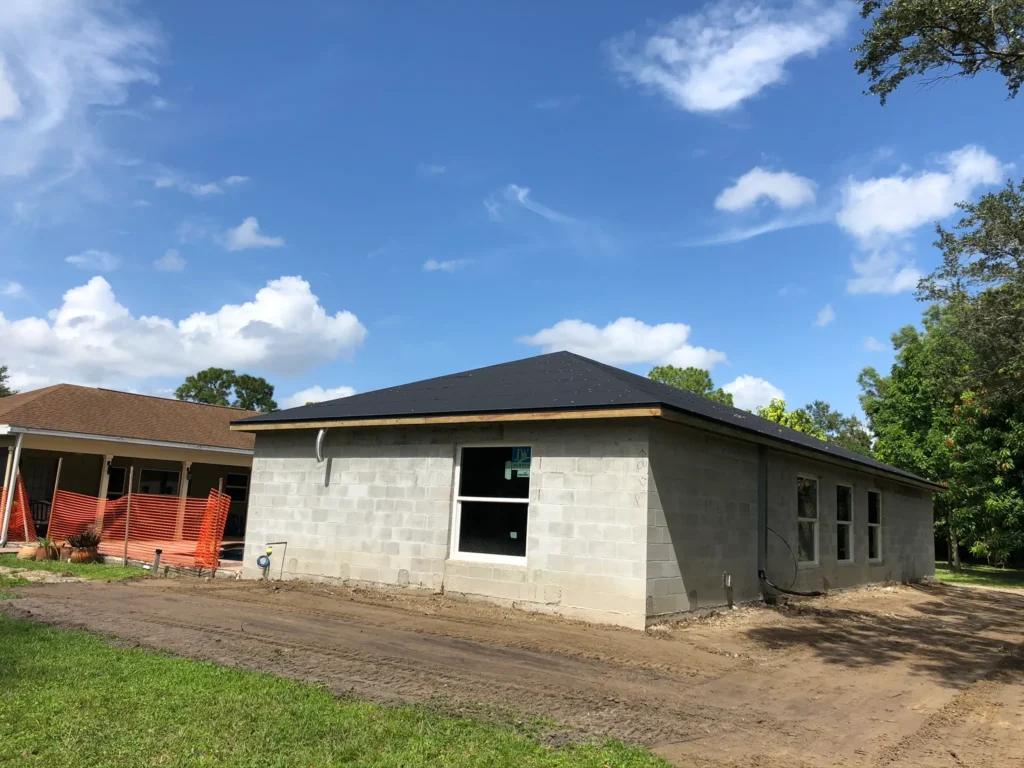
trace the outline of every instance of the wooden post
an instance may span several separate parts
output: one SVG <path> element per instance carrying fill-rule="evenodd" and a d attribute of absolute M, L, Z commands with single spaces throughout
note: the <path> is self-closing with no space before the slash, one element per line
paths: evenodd
<path fill-rule="evenodd" d="M 128 566 L 128 552 L 129 530 L 131 506 L 133 473 L 134 467 L 133 465 L 129 467 L 129 480 L 126 510 L 125 529 L 123 560 L 123 566 Z"/>
<path fill-rule="evenodd" d="M 179 482 L 179 501 L 175 528 L 173 537 L 175 541 L 183 539 L 183 530 L 186 507 L 189 482 L 189 478 L 192 462 L 188 460 L 183 462 Z"/>
<path fill-rule="evenodd" d="M 104 455 L 101 467 L 101 474 L 99 487 L 97 497 L 97 502 L 96 525 L 97 531 L 102 532 L 109 480 L 108 471 L 114 455 Z"/>
<path fill-rule="evenodd" d="M 21 508 L 25 544 L 29 544 L 29 538 L 28 534 L 29 530 L 27 523 L 28 519 L 30 519 L 30 512 L 26 508 L 28 505 L 27 493 L 19 494 L 19 505 Z M 20 479 L 20 470 L 17 475 Z"/>
<path fill-rule="evenodd" d="M 47 535 L 49 531 L 49 519 L 52 519 L 53 510 L 56 500 L 56 495 L 59 489 L 59 484 L 62 468 L 63 457 L 61 455 L 58 459 L 58 463 L 56 471 L 53 493 L 51 498 L 50 511 L 50 516 L 47 523 Z"/>
<path fill-rule="evenodd" d="M 218 488 L 218 492 L 219 494 L 223 494 L 223 492 L 225 481 L 224 477 L 219 478 Z"/>

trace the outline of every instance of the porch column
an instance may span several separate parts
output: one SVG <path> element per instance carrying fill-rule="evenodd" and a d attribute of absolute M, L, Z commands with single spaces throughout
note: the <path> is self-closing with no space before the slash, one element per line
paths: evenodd
<path fill-rule="evenodd" d="M 6 546 L 8 538 L 8 531 L 13 502 L 16 491 L 18 468 L 24 435 L 23 433 L 18 433 L 13 451 L 9 450 L 7 468 L 5 474 L 5 494 L 2 524 L 0 531 L 0 546 Z"/>
<path fill-rule="evenodd" d="M 96 519 L 97 533 L 101 533 L 102 531 L 106 501 L 109 483 L 109 476 L 108 471 L 114 455 L 104 455 L 101 467 L 101 473 L 98 492 L 98 496 L 96 514 Z M 128 492 L 132 491 L 129 487 Z"/>
<path fill-rule="evenodd" d="M 191 461 L 183 461 L 179 484 L 179 499 L 178 510 L 174 535 L 174 540 L 181 540 L 183 536 L 183 528 L 188 490 L 189 482 L 189 474 L 192 463 Z"/>

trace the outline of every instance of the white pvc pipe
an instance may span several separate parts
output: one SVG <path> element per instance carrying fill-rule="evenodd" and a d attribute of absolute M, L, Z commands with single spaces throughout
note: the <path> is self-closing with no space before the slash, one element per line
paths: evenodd
<path fill-rule="evenodd" d="M 0 547 L 6 546 L 8 542 L 8 531 L 13 502 L 14 497 L 16 493 L 20 458 L 24 433 L 18 433 L 15 445 L 10 480 L 10 486 L 7 490 L 2 526 L 2 530 L 0 530 Z"/>

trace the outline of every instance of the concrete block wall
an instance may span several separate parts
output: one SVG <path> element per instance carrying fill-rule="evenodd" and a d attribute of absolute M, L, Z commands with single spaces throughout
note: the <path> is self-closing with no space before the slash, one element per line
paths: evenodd
<path fill-rule="evenodd" d="M 774 532 L 768 533 L 766 567 L 768 577 L 776 584 L 802 591 L 845 588 L 868 583 L 888 581 L 912 581 L 934 575 L 934 547 L 932 493 L 866 473 L 772 451 L 768 455 L 768 525 Z M 818 565 L 796 564 L 797 540 L 796 498 L 797 475 L 816 476 L 819 486 Z M 853 563 L 839 563 L 837 557 L 836 504 L 837 483 L 853 487 Z M 877 563 L 868 562 L 868 490 L 881 492 L 882 534 L 882 561 Z"/>
<path fill-rule="evenodd" d="M 658 421 L 652 425 L 650 447 L 651 468 L 648 529 L 647 610 L 649 619 L 664 618 L 687 611 L 726 604 L 728 599 L 722 573 L 729 573 L 735 602 L 757 599 L 760 589 L 756 571 L 758 537 L 757 532 L 757 446 L 689 427 Z"/>
<path fill-rule="evenodd" d="M 326 463 L 315 462 L 313 430 L 258 432 L 254 458 L 243 576 L 259 577 L 254 561 L 269 541 L 288 541 L 287 549 L 277 546 L 271 575 L 342 582 L 399 585 L 444 590 L 573 617 L 642 628 L 645 622 L 648 503 L 647 423 L 631 420 L 517 423 L 460 429 L 432 428 L 331 430 L 325 442 Z M 533 447 L 525 565 L 512 565 L 449 560 L 454 464 L 458 444 L 491 442 Z"/>
<path fill-rule="evenodd" d="M 700 608 L 725 605 L 729 598 L 723 585 L 723 573 L 730 573 L 734 602 L 757 600 L 763 590 L 757 575 L 758 550 L 757 489 L 758 446 L 687 426 L 656 421 L 650 432 L 651 469 L 649 503 L 647 602 L 649 621 Z M 932 494 L 862 472 L 767 449 L 768 524 L 766 565 L 767 577 L 780 586 L 803 591 L 844 588 L 879 581 L 914 581 L 934 574 L 932 510 Z M 818 564 L 797 564 L 797 475 L 815 476 L 819 482 Z M 853 486 L 853 563 L 839 563 L 837 559 L 836 484 Z M 883 561 L 871 564 L 867 559 L 868 490 L 881 491 Z"/>

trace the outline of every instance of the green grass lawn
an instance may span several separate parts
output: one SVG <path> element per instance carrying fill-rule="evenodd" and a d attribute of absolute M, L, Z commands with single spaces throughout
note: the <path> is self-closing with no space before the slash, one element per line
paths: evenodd
<path fill-rule="evenodd" d="M 542 746 L 528 732 L 444 716 L 414 708 L 394 708 L 334 698 L 327 689 L 266 675 L 134 649 L 116 648 L 98 636 L 52 628 L 0 614 L 0 668 L 2 675 L 0 702 L 0 765 L 145 767 L 149 766 L 221 766 L 262 768 L 322 766 L 401 767 L 433 766 L 628 767 L 644 768 L 667 765 L 645 750 L 615 742 L 597 745 Z"/>
<path fill-rule="evenodd" d="M 29 583 L 29 580 L 20 577 L 0 574 L 0 600 L 7 599 L 13 599 L 19 596 L 8 591 L 11 587 L 23 586 Z"/>
<path fill-rule="evenodd" d="M 132 566 L 125 567 L 120 565 L 106 565 L 97 563 L 81 564 L 51 560 L 44 561 L 18 560 L 15 554 L 0 555 L 0 566 L 30 570 L 42 570 L 63 573 L 69 573 L 76 577 L 97 580 L 115 580 L 150 574 L 150 572 L 141 568 Z"/>
<path fill-rule="evenodd" d="M 936 563 L 936 578 L 942 581 L 960 585 L 997 587 L 1024 588 L 1024 570 L 1008 569 L 1001 569 L 983 565 L 963 566 L 960 572 L 953 571 L 944 564 Z"/>

